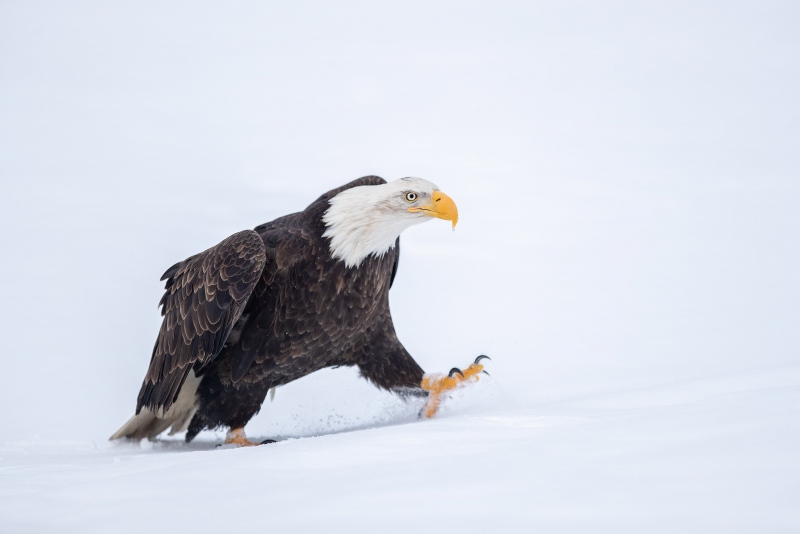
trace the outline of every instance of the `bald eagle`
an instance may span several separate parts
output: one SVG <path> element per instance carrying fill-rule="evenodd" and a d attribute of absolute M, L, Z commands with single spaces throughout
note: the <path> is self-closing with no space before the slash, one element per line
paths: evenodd
<path fill-rule="evenodd" d="M 481 357 L 463 371 L 455 368 L 447 375 L 427 375 L 397 339 L 390 312 L 388 294 L 397 272 L 400 234 L 410 226 L 436 218 L 458 223 L 456 203 L 430 182 L 417 178 L 404 178 L 388 183 L 377 176 L 367 176 L 325 193 L 303 211 L 285 216 L 255 228 L 234 234 L 218 244 L 170 267 L 163 275 L 167 287 L 160 303 L 163 320 L 137 401 L 136 414 L 109 439 L 152 439 L 171 426 L 170 434 L 185 431 L 188 442 L 204 429 L 229 428 L 225 443 L 252 445 L 243 432 L 246 423 L 259 411 L 268 391 L 328 366 L 358 366 L 362 376 L 380 388 L 406 395 L 428 396 L 423 413 L 428 417 L 436 413 L 442 393 L 464 382 L 475 381 L 482 370 Z"/>

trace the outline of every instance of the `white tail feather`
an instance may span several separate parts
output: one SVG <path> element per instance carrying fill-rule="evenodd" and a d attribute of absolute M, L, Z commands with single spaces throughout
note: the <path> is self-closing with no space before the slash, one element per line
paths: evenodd
<path fill-rule="evenodd" d="M 126 438 L 131 440 L 152 439 L 157 436 L 171 426 L 170 435 L 186 430 L 197 409 L 197 389 L 202 378 L 198 378 L 193 371 L 190 371 L 182 387 L 176 400 L 165 414 L 156 414 L 144 407 L 140 412 L 129 419 L 109 440 L 114 440 Z"/>

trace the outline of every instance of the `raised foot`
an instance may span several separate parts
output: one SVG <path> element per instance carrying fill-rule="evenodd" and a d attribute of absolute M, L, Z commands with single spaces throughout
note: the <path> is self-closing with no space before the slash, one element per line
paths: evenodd
<path fill-rule="evenodd" d="M 479 375 L 482 373 L 488 374 L 480 362 L 484 359 L 491 359 L 487 356 L 480 354 L 470 366 L 463 370 L 456 368 L 451 369 L 448 375 L 428 375 L 424 377 L 421 385 L 422 389 L 428 391 L 428 398 L 422 413 L 424 417 L 429 418 L 436 414 L 440 406 L 444 393 L 454 389 L 462 384 L 476 382 L 480 379 Z"/>

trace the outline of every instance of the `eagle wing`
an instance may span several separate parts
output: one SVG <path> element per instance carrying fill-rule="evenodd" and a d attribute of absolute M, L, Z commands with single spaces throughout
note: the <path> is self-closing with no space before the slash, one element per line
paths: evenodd
<path fill-rule="evenodd" d="M 142 407 L 166 412 L 175 400 L 190 370 L 198 363 L 202 367 L 213 361 L 222 349 L 234 325 L 240 317 L 251 294 L 262 274 L 266 261 L 265 245 L 256 231 L 248 230 L 233 235 L 207 250 L 178 263 L 166 271 L 162 278 L 167 280 L 165 293 L 160 302 L 161 312 L 164 318 L 154 347 L 148 371 L 138 397 L 137 415 Z"/>
<path fill-rule="evenodd" d="M 287 220 L 274 223 L 271 228 L 265 225 L 257 228 L 266 247 L 266 254 L 269 261 L 262 276 L 264 283 L 258 287 L 253 305 L 249 312 L 251 318 L 248 323 L 248 327 L 232 351 L 231 376 L 234 383 L 242 379 L 269 339 L 275 339 L 274 322 L 276 309 L 290 310 L 302 303 L 287 301 L 284 293 L 288 286 L 297 286 L 296 275 L 299 270 L 318 270 L 322 267 L 315 262 L 322 254 L 322 244 L 295 220 L 287 218 Z M 317 314 L 311 314 L 308 319 L 316 321 Z"/>

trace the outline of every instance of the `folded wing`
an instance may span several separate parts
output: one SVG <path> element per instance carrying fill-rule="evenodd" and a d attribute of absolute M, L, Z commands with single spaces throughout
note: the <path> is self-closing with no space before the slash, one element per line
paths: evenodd
<path fill-rule="evenodd" d="M 211 248 L 171 267 L 161 279 L 167 280 L 165 293 L 161 300 L 163 320 L 153 351 L 149 368 L 138 397 L 137 414 L 144 406 L 158 413 L 166 412 L 175 400 L 190 370 L 196 365 L 201 368 L 211 362 L 221 351 L 234 325 L 238 321 L 251 294 L 263 272 L 266 260 L 265 247 L 261 238 L 255 231 L 247 230 L 233 235 Z"/>

